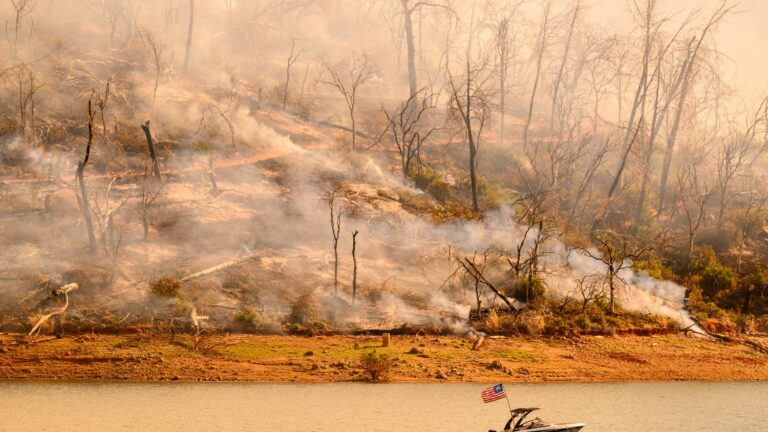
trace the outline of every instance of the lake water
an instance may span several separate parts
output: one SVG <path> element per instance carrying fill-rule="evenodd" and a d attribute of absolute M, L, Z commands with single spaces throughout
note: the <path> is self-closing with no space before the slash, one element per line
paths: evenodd
<path fill-rule="evenodd" d="M 251 383 L 149 383 L 0 382 L 0 431 L 153 431 L 299 431 L 304 432 L 391 431 L 432 431 L 481 432 L 502 427 L 507 415 L 506 401 L 483 404 L 478 393 L 488 386 L 481 384 L 273 384 Z M 530 384 L 505 386 L 513 406 L 539 406 L 539 417 L 550 421 L 588 423 L 583 432 L 618 431 L 765 431 L 768 420 L 768 383 L 673 383 L 580 384 Z"/>

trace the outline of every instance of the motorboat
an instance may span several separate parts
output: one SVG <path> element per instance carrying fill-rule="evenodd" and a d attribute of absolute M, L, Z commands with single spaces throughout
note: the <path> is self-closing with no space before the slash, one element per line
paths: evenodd
<path fill-rule="evenodd" d="M 586 425 L 582 423 L 562 424 L 549 424 L 537 417 L 528 420 L 528 415 L 539 408 L 518 408 L 510 411 L 511 417 L 506 424 L 501 432 L 519 431 L 534 432 L 575 432 L 580 430 Z M 498 432 L 494 430 L 489 430 L 489 432 Z"/>

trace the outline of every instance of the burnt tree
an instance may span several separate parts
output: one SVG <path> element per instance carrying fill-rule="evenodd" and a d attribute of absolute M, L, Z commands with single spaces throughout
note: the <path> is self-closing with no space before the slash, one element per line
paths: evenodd
<path fill-rule="evenodd" d="M 152 162 L 152 168 L 153 174 L 155 178 L 160 179 L 160 170 L 151 134 L 150 127 L 150 122 L 148 119 L 141 127 L 145 134 L 147 142 L 148 149 Z"/>
<path fill-rule="evenodd" d="M 90 207 L 87 189 L 84 177 L 84 170 L 89 160 L 91 148 L 93 141 L 93 134 L 94 112 L 92 108 L 92 102 L 89 98 L 88 105 L 88 139 L 84 159 L 78 162 L 76 173 L 76 178 L 79 188 L 80 193 L 79 200 L 82 213 L 86 224 L 90 247 L 91 251 L 95 251 L 97 247 Z"/>

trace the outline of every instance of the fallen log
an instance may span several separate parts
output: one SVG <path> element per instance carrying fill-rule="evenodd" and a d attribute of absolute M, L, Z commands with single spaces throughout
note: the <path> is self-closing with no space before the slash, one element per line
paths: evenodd
<path fill-rule="evenodd" d="M 259 257 L 259 254 L 253 253 L 238 258 L 232 259 L 216 265 L 195 273 L 186 276 L 180 279 L 181 282 L 185 282 L 215 273 L 233 266 Z"/>
<path fill-rule="evenodd" d="M 474 279 L 484 284 L 496 294 L 509 308 L 514 314 L 520 311 L 510 300 L 488 281 L 477 267 L 475 263 L 465 257 L 464 260 L 458 259 L 457 260 Z"/>
<path fill-rule="evenodd" d="M 764 355 L 768 355 L 768 348 L 765 347 L 749 339 L 730 336 L 712 332 L 702 326 L 699 322 L 693 315 L 689 313 L 690 318 L 694 323 L 694 324 L 682 330 L 686 334 L 694 334 L 700 336 L 707 337 L 721 342 L 736 343 L 740 343 Z M 697 326 L 697 329 L 692 328 Z"/>

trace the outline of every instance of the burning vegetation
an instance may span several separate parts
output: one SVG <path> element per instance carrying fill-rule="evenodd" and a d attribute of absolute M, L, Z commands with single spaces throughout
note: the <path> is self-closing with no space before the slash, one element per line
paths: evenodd
<path fill-rule="evenodd" d="M 0 330 L 29 333 L 120 332 L 193 333 L 195 350 L 206 349 L 207 334 L 222 332 L 314 334 L 376 332 L 569 336 L 581 334 L 652 334 L 687 330 L 754 334 L 768 331 L 765 165 L 768 142 L 768 104 L 732 89 L 723 70 L 734 65 L 717 48 L 718 29 L 737 11 L 728 1 L 673 14 L 662 0 L 633 1 L 624 12 L 627 28 L 607 30 L 595 23 L 596 10 L 580 0 L 531 4 L 526 2 L 306 1 L 223 2 L 43 1 L 4 2 L 0 11 L 9 21 L 8 37 L 1 43 L 0 142 Z M 388 359 L 371 354 L 367 360 L 372 381 L 387 375 Z"/>

